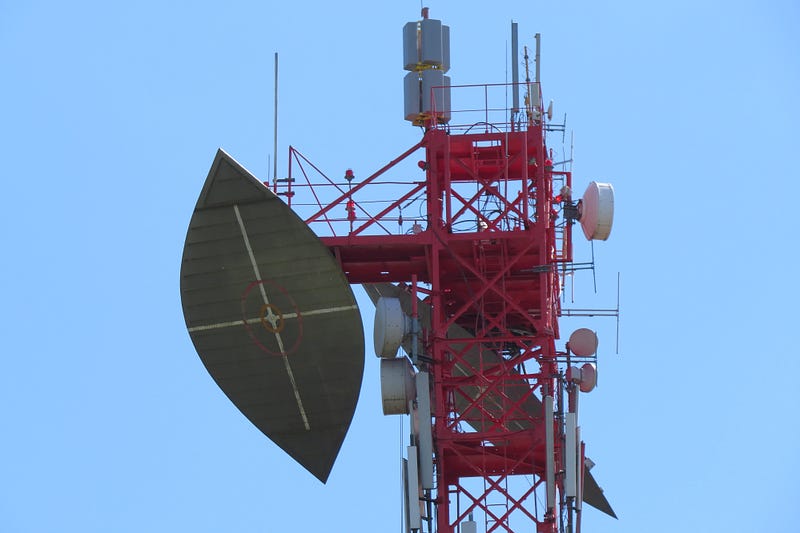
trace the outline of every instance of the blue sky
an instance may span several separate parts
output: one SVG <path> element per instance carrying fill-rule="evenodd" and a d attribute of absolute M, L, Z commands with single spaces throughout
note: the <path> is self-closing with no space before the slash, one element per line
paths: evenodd
<path fill-rule="evenodd" d="M 231 2 L 226 7 L 206 2 L 0 2 L 0 140 L 4 206 L 0 209 L 3 370 L 0 374 L 0 532 L 283 531 L 399 531 L 399 419 L 381 416 L 377 361 L 369 352 L 359 407 L 327 486 L 323 486 L 250 425 L 216 387 L 195 353 L 184 326 L 178 290 L 180 261 L 187 223 L 216 149 L 222 147 L 258 176 L 266 177 L 272 146 L 272 57 L 277 50 L 281 59 L 279 163 L 285 169 L 287 145 L 292 144 L 328 172 L 349 168 L 364 176 L 416 143 L 420 133 L 402 120 L 401 27 L 419 16 L 418 2 Z M 589 275 L 576 281 L 576 306 L 614 306 L 617 271 L 623 279 L 620 354 L 615 355 L 613 319 L 567 324 L 597 328 L 601 341 L 600 386 L 582 401 L 582 431 L 599 480 L 620 519 L 585 512 L 584 531 L 791 531 L 799 521 L 800 427 L 798 407 L 796 200 L 800 194 L 796 157 L 800 114 L 800 7 L 793 1 L 639 2 L 428 2 L 432 16 L 450 24 L 453 84 L 505 82 L 510 20 L 519 21 L 521 42 L 532 45 L 534 32 L 543 33 L 542 90 L 575 133 L 575 181 L 580 192 L 590 180 L 611 181 L 616 189 L 616 218 L 611 240 L 595 246 L 599 294 L 594 296 Z M 359 288 L 368 336 L 371 331 L 369 304 Z"/>

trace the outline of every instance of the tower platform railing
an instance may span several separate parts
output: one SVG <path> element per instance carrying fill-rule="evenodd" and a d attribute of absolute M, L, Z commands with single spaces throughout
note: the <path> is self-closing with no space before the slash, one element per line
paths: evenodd
<path fill-rule="evenodd" d="M 472 84 L 454 85 L 447 87 L 432 87 L 430 97 L 432 108 L 428 123 L 430 127 L 447 130 L 451 135 L 460 134 L 523 131 L 542 120 L 543 112 L 540 84 L 535 82 L 522 82 L 520 83 Z M 523 103 L 517 103 L 512 101 L 515 86 L 524 94 Z"/>

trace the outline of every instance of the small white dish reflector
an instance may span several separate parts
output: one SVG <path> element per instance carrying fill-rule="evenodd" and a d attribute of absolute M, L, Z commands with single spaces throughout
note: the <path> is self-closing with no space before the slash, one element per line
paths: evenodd
<path fill-rule="evenodd" d="M 587 393 L 591 391 L 595 388 L 597 381 L 597 373 L 596 366 L 591 363 L 587 363 L 581 366 L 579 387 L 582 392 Z"/>
<path fill-rule="evenodd" d="M 598 338 L 594 331 L 587 328 L 579 328 L 573 332 L 570 336 L 568 343 L 569 350 L 574 354 L 578 356 L 590 356 L 596 353 L 598 345 Z"/>
<path fill-rule="evenodd" d="M 380 373 L 382 404 L 384 415 L 403 414 L 408 414 L 410 402 L 414 400 L 416 396 L 415 376 L 413 367 L 406 357 L 390 359 L 381 359 L 380 364 Z"/>
<path fill-rule="evenodd" d="M 376 355 L 383 358 L 395 358 L 404 337 L 410 330 L 409 318 L 404 314 L 399 298 L 380 297 L 376 303 L 376 308 L 374 324 L 374 347 Z"/>
<path fill-rule="evenodd" d="M 595 388 L 597 381 L 597 375 L 596 366 L 591 363 L 587 363 L 579 368 L 575 366 L 570 367 L 567 373 L 567 379 L 577 384 L 578 384 L 581 392 L 587 393 L 591 391 Z"/>
<path fill-rule="evenodd" d="M 612 229 L 614 205 L 614 192 L 611 184 L 592 181 L 588 186 L 581 201 L 580 212 L 580 223 L 587 240 L 607 240 Z"/>

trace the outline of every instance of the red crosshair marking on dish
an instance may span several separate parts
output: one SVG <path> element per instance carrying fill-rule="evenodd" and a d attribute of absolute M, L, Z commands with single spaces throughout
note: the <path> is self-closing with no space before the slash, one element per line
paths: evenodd
<path fill-rule="evenodd" d="M 271 333 L 279 333 L 283 331 L 285 324 L 284 316 L 278 307 L 270 303 L 270 304 L 261 305 L 260 316 L 261 323 L 266 330 Z"/>
<path fill-rule="evenodd" d="M 294 300 L 284 288 L 276 283 L 269 280 L 255 280 L 246 287 L 241 297 L 242 322 L 250 338 L 257 347 L 266 353 L 278 356 L 286 356 L 296 351 L 301 342 L 303 334 L 303 318 Z M 264 291 L 272 294 L 272 302 L 260 303 L 261 297 L 257 297 L 260 304 L 256 316 L 256 309 L 252 308 L 248 309 L 248 300 L 251 296 L 258 295 L 263 284 Z M 263 330 L 250 326 L 257 321 L 261 323 Z M 287 306 L 291 308 L 292 313 L 283 313 Z M 290 318 L 293 326 L 287 329 L 287 323 Z M 270 346 L 276 340 L 278 344 L 277 348 Z M 273 302 L 278 300 L 283 308 Z M 251 305 L 256 302 L 249 300 Z M 268 334 L 266 339 L 264 331 Z"/>

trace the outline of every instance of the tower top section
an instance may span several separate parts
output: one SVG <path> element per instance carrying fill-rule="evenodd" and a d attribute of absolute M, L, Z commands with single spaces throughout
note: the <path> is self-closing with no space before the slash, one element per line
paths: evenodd
<path fill-rule="evenodd" d="M 450 78 L 444 74 L 450 69 L 450 29 L 439 20 L 428 18 L 428 8 L 422 8 L 422 20 L 406 23 L 403 28 L 403 68 L 409 72 L 404 79 L 404 117 L 415 125 L 446 123 L 450 120 Z"/>

